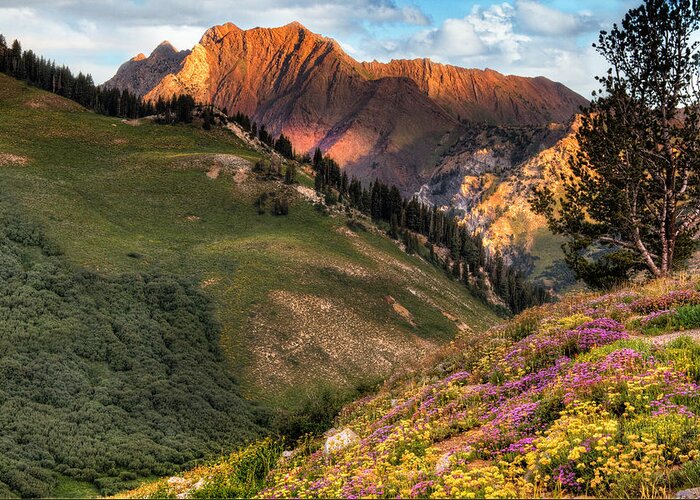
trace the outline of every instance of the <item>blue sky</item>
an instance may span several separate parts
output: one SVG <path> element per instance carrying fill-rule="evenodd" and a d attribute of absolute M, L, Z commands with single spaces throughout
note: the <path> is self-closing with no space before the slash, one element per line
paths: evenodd
<path fill-rule="evenodd" d="M 168 39 L 178 48 L 192 48 L 207 27 L 230 21 L 243 28 L 280 26 L 296 20 L 318 33 L 335 38 L 354 57 L 360 60 L 427 57 L 437 61 L 468 67 L 489 68 L 509 74 L 528 76 L 542 75 L 564 83 L 587 97 L 595 87 L 593 76 L 605 70 L 604 63 L 591 47 L 599 31 L 620 20 L 627 10 L 638 5 L 642 0 L 351 0 L 341 1 L 321 0 L 0 0 L 0 30 L 8 39 L 19 38 L 25 46 L 78 70 L 91 73 L 98 84 L 110 77 L 122 62 L 140 52 L 147 54 L 162 40 Z"/>

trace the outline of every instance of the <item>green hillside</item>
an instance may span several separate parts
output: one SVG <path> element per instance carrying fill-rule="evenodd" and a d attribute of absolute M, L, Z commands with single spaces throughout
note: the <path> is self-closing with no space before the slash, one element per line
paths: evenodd
<path fill-rule="evenodd" d="M 476 339 L 455 343 L 409 376 L 386 384 L 378 393 L 349 404 L 335 421 L 335 432 L 309 439 L 283 454 L 286 444 L 268 438 L 174 478 L 157 480 L 119 496 L 129 498 L 218 498 L 243 496 L 265 498 L 695 498 L 700 478 L 700 284 L 697 277 L 680 276 L 608 293 L 570 294 L 558 304 L 533 308 Z"/>
<path fill-rule="evenodd" d="M 295 189 L 252 172 L 246 162 L 260 157 L 223 129 L 206 132 L 193 126 L 161 126 L 146 121 L 128 123 L 90 113 L 68 101 L 0 75 L 0 194 L 22 225 L 44 234 L 41 244 L 8 238 L 21 248 L 14 253 L 25 271 L 49 259 L 71 276 L 86 273 L 100 283 L 96 290 L 76 288 L 75 295 L 87 294 L 106 308 L 104 323 L 116 330 L 119 317 L 134 309 L 136 327 L 119 342 L 151 359 L 156 351 L 140 334 L 140 322 L 162 310 L 163 337 L 169 328 L 186 337 L 188 369 L 215 366 L 200 382 L 183 372 L 185 391 L 223 412 L 232 404 L 240 409 L 241 427 L 254 433 L 265 424 L 264 414 L 243 400 L 220 402 L 209 393 L 209 383 L 225 372 L 235 390 L 272 408 L 294 409 L 325 387 L 349 387 L 384 376 L 407 361 L 418 359 L 464 332 L 482 332 L 497 320 L 492 312 L 432 266 L 401 251 L 396 244 L 367 227 L 349 226 L 344 214 L 324 214 Z M 129 464 L 114 464 L 92 474 L 82 473 L 48 448 L 37 443 L 35 480 L 45 489 L 74 478 L 99 485 L 99 477 L 110 476 L 112 485 L 150 474 L 160 474 L 157 463 L 135 469 Z M 179 316 L 177 302 L 157 302 L 142 289 L 151 277 L 167 280 L 166 293 L 189 298 L 197 325 Z M 264 193 L 292 200 L 288 216 L 259 214 L 254 202 Z M 166 467 L 175 467 L 210 451 L 216 436 L 210 435 L 164 462 Z M 113 382 L 115 370 L 132 370 L 139 358 L 127 350 L 125 367 L 108 366 L 114 359 L 107 352 L 92 369 Z M 141 439 L 162 440 L 162 436 L 134 434 L 122 426 L 123 447 L 140 446 Z M 60 318 L 67 326 L 52 333 L 63 348 L 72 341 L 73 319 Z M 182 432 L 192 436 L 202 431 L 179 422 Z M 15 393 L 0 393 L 0 404 L 9 404 Z M 134 293 L 128 307 L 114 297 Z M 119 383 L 139 385 L 132 372 Z M 18 339 L 2 329 L 3 340 L 17 343 Z M 161 461 L 157 453 L 144 453 L 144 460 Z M 73 367 L 76 374 L 88 370 L 80 362 Z M 184 420 L 194 405 L 180 407 Z M 18 444 L 3 443 L 2 448 L 17 449 Z M 101 339 L 96 338 L 94 349 L 102 349 Z M 205 318 L 211 302 L 211 321 Z M 169 390 L 166 384 L 152 392 Z M 46 349 L 61 357 L 61 350 Z M 39 327 L 36 336 L 48 332 Z M 107 383 L 105 392 L 116 388 Z"/>

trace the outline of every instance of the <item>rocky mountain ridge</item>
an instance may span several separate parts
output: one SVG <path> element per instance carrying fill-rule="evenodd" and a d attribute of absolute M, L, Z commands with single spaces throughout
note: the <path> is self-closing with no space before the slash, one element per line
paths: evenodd
<path fill-rule="evenodd" d="M 147 58 L 142 52 L 121 65 L 117 72 L 111 79 L 104 83 L 104 88 L 112 88 L 125 89 L 134 94 L 143 95 L 156 85 L 162 78 L 171 73 L 178 71 L 183 61 L 190 51 L 186 50 L 178 51 L 169 41 L 162 41 Z"/>
<path fill-rule="evenodd" d="M 128 61 L 108 84 L 125 88 L 130 72 L 138 83 L 131 86 L 147 99 L 167 98 L 174 94 L 189 93 L 200 102 L 210 102 L 231 112 L 240 111 L 266 127 L 274 135 L 285 133 L 299 152 L 309 152 L 318 147 L 338 161 L 351 174 L 367 180 L 377 178 L 400 187 L 404 194 L 410 194 L 434 175 L 444 157 L 462 134 L 474 124 L 545 126 L 551 122 L 564 122 L 587 100 L 562 85 L 546 79 L 506 76 L 491 70 L 471 70 L 424 60 L 361 63 L 348 56 L 336 41 L 311 32 L 297 22 L 278 28 L 258 28 L 243 30 L 231 23 L 210 28 L 180 63 L 177 57 L 167 58 L 168 64 L 152 64 L 150 58 Z M 155 65 L 148 78 L 143 74 Z"/>

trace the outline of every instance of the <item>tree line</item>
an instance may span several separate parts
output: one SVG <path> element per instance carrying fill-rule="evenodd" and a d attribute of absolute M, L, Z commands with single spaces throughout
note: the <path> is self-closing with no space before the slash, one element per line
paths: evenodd
<path fill-rule="evenodd" d="M 312 166 L 315 172 L 315 186 L 317 191 L 324 195 L 327 204 L 343 203 L 371 217 L 375 222 L 387 224 L 389 237 L 402 240 L 408 253 L 425 253 L 430 261 L 443 267 L 448 274 L 456 280 L 463 282 L 474 294 L 486 300 L 491 292 L 501 299 L 511 312 L 517 313 L 531 306 L 541 304 L 549 300 L 550 295 L 544 287 L 528 281 L 524 273 L 514 266 L 508 264 L 499 252 L 489 252 L 485 247 L 481 233 L 469 231 L 465 225 L 460 224 L 455 214 L 423 203 L 416 197 L 405 199 L 396 186 L 390 186 L 377 179 L 366 186 L 356 178 L 349 179 L 347 175 L 332 158 L 325 156 L 317 147 L 312 158 Z M 444 248 L 448 252 L 439 252 L 438 248 Z M 446 254 L 443 258 L 438 253 Z"/>
<path fill-rule="evenodd" d="M 246 132 L 253 137 L 257 138 L 263 143 L 276 151 L 286 158 L 290 159 L 303 161 L 304 159 L 297 156 L 294 150 L 291 140 L 282 133 L 275 139 L 273 135 L 269 132 L 264 124 L 259 125 L 247 115 L 239 111 L 230 117 L 232 121 L 236 123 Z M 226 113 L 225 107 L 223 112 Z"/>
<path fill-rule="evenodd" d="M 54 62 L 36 54 L 31 50 L 23 50 L 20 42 L 15 39 L 9 47 L 4 35 L 0 34 L 0 72 L 47 91 L 74 101 L 84 107 L 104 115 L 132 119 L 159 114 L 161 122 L 170 123 L 182 122 L 187 123 L 192 122 L 195 103 L 191 96 L 177 95 L 168 100 L 159 99 L 154 103 L 143 99 L 127 90 L 109 89 L 95 85 L 91 75 L 80 72 L 76 75 L 66 66 L 58 65 Z"/>

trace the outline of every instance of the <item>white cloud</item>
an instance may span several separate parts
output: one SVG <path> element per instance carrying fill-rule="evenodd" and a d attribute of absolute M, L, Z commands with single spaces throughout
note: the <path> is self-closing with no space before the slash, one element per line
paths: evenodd
<path fill-rule="evenodd" d="M 417 55 L 421 53 L 437 59 L 465 58 L 481 54 L 486 50 L 486 46 L 476 31 L 474 25 L 465 19 L 447 19 L 439 29 L 419 33 L 410 42 L 412 46 L 412 53 Z M 397 44 L 393 45 L 398 48 Z"/>
<path fill-rule="evenodd" d="M 534 34 L 549 36 L 572 36 L 589 30 L 597 25 L 590 13 L 586 13 L 571 14 L 549 7 L 537 1 L 531 0 L 517 0 L 515 4 L 517 21 L 524 31 Z"/>
<path fill-rule="evenodd" d="M 485 9 L 475 5 L 468 16 L 460 19 L 446 19 L 439 27 L 421 32 L 406 40 L 395 40 L 381 47 L 395 57 L 429 57 L 435 61 L 471 66 L 478 66 L 487 61 L 497 59 L 504 63 L 510 63 L 519 60 L 522 45 L 530 40 L 528 36 L 516 33 L 514 29 L 513 20 L 515 13 L 513 6 L 507 3 L 501 3 Z"/>
<path fill-rule="evenodd" d="M 515 32 L 513 24 L 514 9 L 509 3 L 503 3 L 484 10 L 478 7 L 474 8 L 468 19 L 472 23 L 484 42 L 490 49 L 491 54 L 502 55 L 508 63 L 520 59 L 522 45 L 530 41 L 529 37 Z"/>

